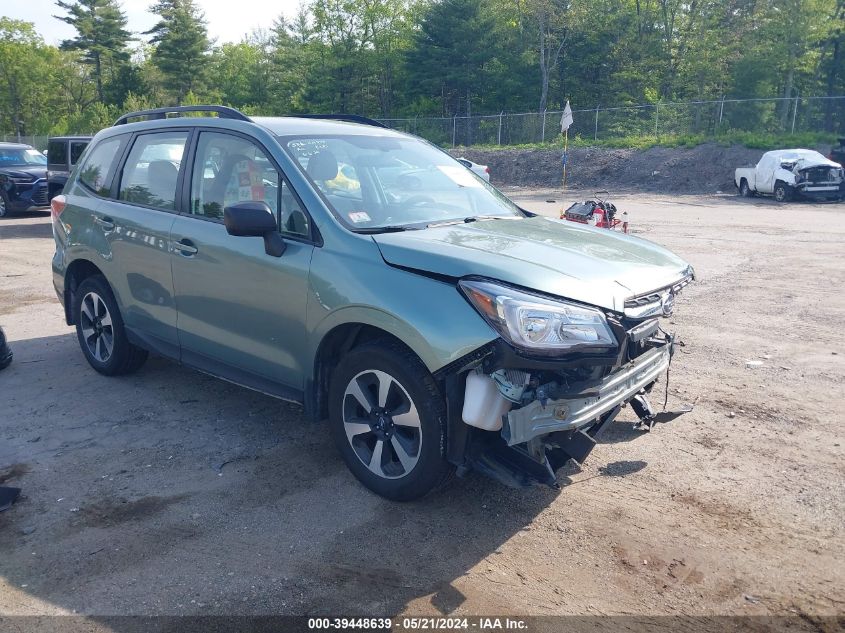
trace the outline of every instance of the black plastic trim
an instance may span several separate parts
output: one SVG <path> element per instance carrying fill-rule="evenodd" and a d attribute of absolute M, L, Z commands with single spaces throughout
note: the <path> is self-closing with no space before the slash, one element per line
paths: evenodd
<path fill-rule="evenodd" d="M 241 112 L 231 107 L 216 105 L 198 105 L 194 106 L 175 106 L 158 108 L 132 112 L 122 115 L 115 121 L 114 126 L 122 125 L 128 123 L 128 119 L 139 118 L 147 120 L 155 120 L 166 119 L 168 114 L 205 112 L 218 114 L 218 118 L 246 121 L 248 122 L 252 120 Z"/>
<path fill-rule="evenodd" d="M 336 113 L 338 114 L 298 114 L 289 116 L 296 118 L 316 119 L 325 120 L 333 120 L 357 123 L 387 129 L 391 129 L 387 125 L 375 120 L 361 115 Z"/>

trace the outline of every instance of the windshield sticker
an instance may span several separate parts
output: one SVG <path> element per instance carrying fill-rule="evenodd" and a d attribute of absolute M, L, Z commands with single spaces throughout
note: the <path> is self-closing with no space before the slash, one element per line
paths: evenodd
<path fill-rule="evenodd" d="M 437 168 L 439 170 L 459 186 L 463 187 L 480 188 L 482 187 L 481 183 L 477 180 L 469 170 L 461 165 L 438 165 Z"/>
<path fill-rule="evenodd" d="M 368 222 L 372 220 L 366 212 L 362 211 L 349 212 L 348 215 L 349 219 L 354 223 Z"/>

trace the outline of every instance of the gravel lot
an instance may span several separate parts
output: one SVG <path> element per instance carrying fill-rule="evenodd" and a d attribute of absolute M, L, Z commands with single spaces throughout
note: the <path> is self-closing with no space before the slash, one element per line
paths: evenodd
<path fill-rule="evenodd" d="M 845 368 L 845 205 L 787 204 L 725 196 L 672 198 L 646 194 L 617 197 L 618 208 L 629 210 L 635 233 L 671 248 L 693 263 L 700 280 L 682 293 L 670 326 L 685 344 L 672 365 L 668 408 L 691 402 L 695 410 L 648 433 L 632 431 L 633 414 L 626 409 L 583 466 L 560 470 L 561 489 L 510 490 L 477 475 L 454 481 L 445 492 L 404 506 L 376 498 L 355 482 L 332 447 L 325 426 L 307 423 L 298 408 L 153 357 L 137 375 L 118 379 L 101 377 L 87 366 L 53 293 L 48 265 L 53 249 L 48 213 L 0 220 L 0 319 L 14 348 L 15 362 L 0 374 L 0 481 L 23 488 L 22 500 L 0 516 L 0 614 L 444 614 L 799 614 L 808 617 L 842 614 L 845 598 L 845 433 L 841 406 Z M 553 214 L 584 194 L 514 190 L 513 195 L 528 209 Z M 746 360 L 762 360 L 763 367 L 748 369 Z"/>

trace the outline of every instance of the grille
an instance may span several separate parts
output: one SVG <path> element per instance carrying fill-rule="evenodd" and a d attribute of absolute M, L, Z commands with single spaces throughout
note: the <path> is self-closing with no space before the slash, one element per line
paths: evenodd
<path fill-rule="evenodd" d="M 37 186 L 34 190 L 32 196 L 32 203 L 35 205 L 44 206 L 48 205 L 49 201 L 48 196 L 48 189 L 45 183 Z"/>
<path fill-rule="evenodd" d="M 664 303 L 669 304 L 680 291 L 694 279 L 691 273 L 674 284 L 650 293 L 631 298 L 625 301 L 625 314 L 627 317 L 639 319 L 653 316 L 661 314 L 667 315 L 671 313 L 671 307 L 668 312 L 664 312 Z"/>

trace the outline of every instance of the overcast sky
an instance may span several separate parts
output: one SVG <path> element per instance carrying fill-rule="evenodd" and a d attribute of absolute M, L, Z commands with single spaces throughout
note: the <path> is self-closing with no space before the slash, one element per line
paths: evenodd
<path fill-rule="evenodd" d="M 195 0 L 205 14 L 210 37 L 216 38 L 218 44 L 239 40 L 256 28 L 269 29 L 280 13 L 291 18 L 295 13 L 300 0 Z M 65 14 L 56 5 L 54 0 L 0 0 L 1 14 L 16 19 L 32 22 L 47 43 L 55 44 L 75 35 L 75 30 L 69 25 L 54 18 L 55 14 Z M 157 17 L 147 11 L 153 0 L 122 0 L 120 3 L 128 19 L 128 29 L 136 33 L 148 30 L 155 24 Z"/>

